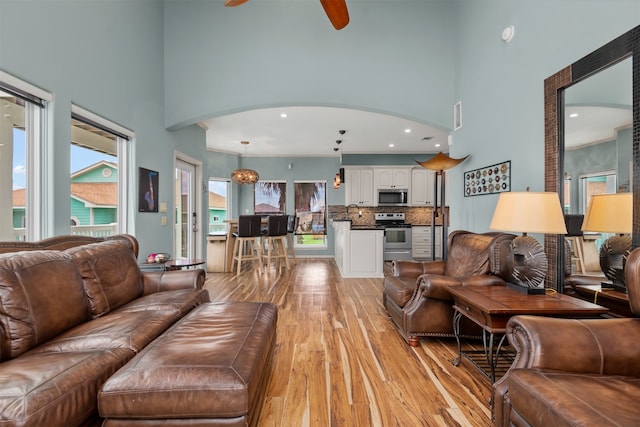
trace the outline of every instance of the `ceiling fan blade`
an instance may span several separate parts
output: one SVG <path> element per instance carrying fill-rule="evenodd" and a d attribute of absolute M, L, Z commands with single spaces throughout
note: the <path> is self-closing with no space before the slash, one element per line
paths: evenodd
<path fill-rule="evenodd" d="M 321 3 L 329 19 L 336 30 L 339 30 L 345 27 L 349 22 L 349 16 L 346 3 L 346 0 L 320 0 Z M 232 1 L 234 0 L 227 0 Z"/>
<path fill-rule="evenodd" d="M 224 6 L 229 7 L 234 7 L 238 6 L 247 2 L 249 0 L 226 0 L 224 4 Z"/>

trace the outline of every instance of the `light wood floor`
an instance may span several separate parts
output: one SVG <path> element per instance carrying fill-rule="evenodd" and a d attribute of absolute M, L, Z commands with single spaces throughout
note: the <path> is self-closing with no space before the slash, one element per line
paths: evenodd
<path fill-rule="evenodd" d="M 206 285 L 213 301 L 269 301 L 279 306 L 278 334 L 272 375 L 258 425 L 265 426 L 491 426 L 489 382 L 465 361 L 457 368 L 449 361 L 458 353 L 455 340 L 423 339 L 417 348 L 409 347 L 397 331 L 382 306 L 382 279 L 342 279 L 332 259 L 299 259 L 290 271 L 279 273 L 272 267 L 268 273 L 258 273 L 247 266 L 238 278 L 230 273 L 208 273 Z"/>

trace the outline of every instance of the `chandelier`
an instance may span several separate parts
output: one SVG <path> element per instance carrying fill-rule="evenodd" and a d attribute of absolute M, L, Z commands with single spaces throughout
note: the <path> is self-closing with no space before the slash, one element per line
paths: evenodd
<path fill-rule="evenodd" d="M 250 169 L 238 168 L 233 171 L 231 175 L 231 179 L 235 182 L 239 184 L 255 184 L 259 179 L 259 175 L 256 170 Z M 249 141 L 241 141 L 241 144 L 245 146 L 245 155 L 246 153 L 246 147 L 249 143 Z"/>

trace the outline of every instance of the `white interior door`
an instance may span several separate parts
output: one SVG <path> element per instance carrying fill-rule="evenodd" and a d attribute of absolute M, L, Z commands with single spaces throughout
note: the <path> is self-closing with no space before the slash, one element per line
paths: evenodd
<path fill-rule="evenodd" d="M 190 162 L 180 157 L 176 156 L 175 163 L 175 175 L 174 192 L 175 208 L 174 251 L 176 259 L 185 258 L 199 258 L 201 255 L 197 244 L 200 233 L 200 219 L 198 216 L 199 195 L 197 183 L 198 165 Z"/>

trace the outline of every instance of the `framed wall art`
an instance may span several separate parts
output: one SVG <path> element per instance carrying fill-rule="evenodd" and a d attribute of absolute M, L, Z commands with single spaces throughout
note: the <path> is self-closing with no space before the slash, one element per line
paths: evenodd
<path fill-rule="evenodd" d="M 139 167 L 139 212 L 158 212 L 158 204 L 156 199 L 158 192 L 159 172 Z"/>
<path fill-rule="evenodd" d="M 464 172 L 464 177 L 463 181 L 464 189 L 464 196 L 467 197 L 497 193 L 511 191 L 511 161 L 505 161 L 493 165 Z"/>

